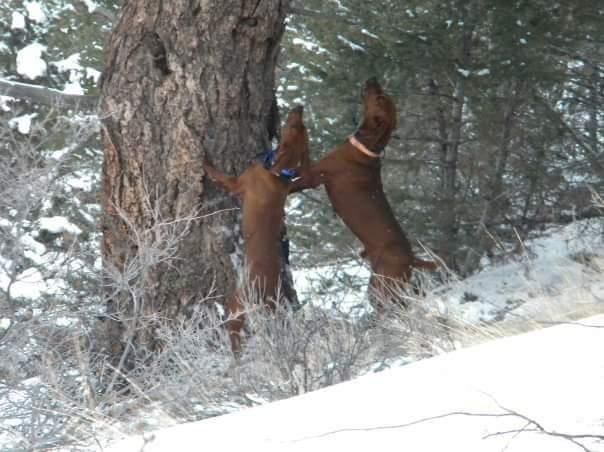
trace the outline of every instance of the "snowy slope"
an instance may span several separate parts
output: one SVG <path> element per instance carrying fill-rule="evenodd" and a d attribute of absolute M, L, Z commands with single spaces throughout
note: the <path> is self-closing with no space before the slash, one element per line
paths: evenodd
<path fill-rule="evenodd" d="M 433 305 L 440 315 L 461 324 L 483 326 L 487 324 L 496 325 L 504 335 L 519 331 L 527 331 L 541 326 L 549 321 L 556 321 L 569 318 L 579 318 L 604 312 L 604 224 L 599 217 L 560 226 L 555 225 L 544 231 L 536 231 L 523 243 L 517 246 L 518 252 L 512 253 L 508 250 L 495 261 L 483 260 L 481 271 L 461 281 L 443 271 L 446 284 L 436 283 L 427 289 L 427 296 L 420 303 Z M 327 307 L 336 306 L 345 309 L 356 307 L 371 309 L 366 300 L 366 287 L 370 272 L 363 262 L 352 261 L 345 264 L 322 266 L 294 271 L 296 287 L 302 300 Z M 335 279 L 336 275 L 345 275 L 352 283 L 348 286 L 341 284 L 331 284 L 331 291 L 323 287 Z"/>
<path fill-rule="evenodd" d="M 522 252 L 512 259 L 497 265 L 488 263 L 481 272 L 442 290 L 442 298 L 451 311 L 468 322 L 498 322 L 503 329 L 502 320 L 509 324 L 529 320 L 540 321 L 557 320 L 566 316 L 578 318 L 590 313 L 604 312 L 604 233 L 602 221 L 598 219 L 578 221 L 564 226 L 555 226 L 522 244 Z"/>
<path fill-rule="evenodd" d="M 572 435 L 599 435 L 600 439 L 586 438 L 576 439 L 591 451 L 604 451 L 604 356 L 601 351 L 604 340 L 604 314 L 583 320 L 578 324 L 566 324 L 499 340 L 421 361 L 290 399 L 195 423 L 181 425 L 147 435 L 145 448 L 143 437 L 132 437 L 109 448 L 110 452 L 146 451 L 151 452 L 215 450 L 228 451 L 303 451 L 326 450 L 359 451 L 373 450 L 388 451 L 464 451 L 553 452 L 582 450 L 579 446 L 566 438 L 535 432 L 536 424 L 529 424 L 527 419 L 533 420 L 547 431 Z"/>

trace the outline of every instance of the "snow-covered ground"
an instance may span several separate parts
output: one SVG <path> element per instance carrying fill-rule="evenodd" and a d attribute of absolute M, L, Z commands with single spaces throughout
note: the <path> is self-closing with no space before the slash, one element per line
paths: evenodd
<path fill-rule="evenodd" d="M 143 450 L 150 452 L 171 449 L 182 451 L 208 448 L 258 450 L 359 450 L 374 447 L 396 450 L 407 449 L 415 451 L 460 450 L 559 451 L 580 449 L 568 439 L 530 432 L 538 425 L 528 423 L 530 418 L 546 430 L 566 434 L 604 435 L 604 359 L 600 350 L 604 339 L 604 316 L 583 320 L 581 324 L 598 324 L 600 328 L 568 324 L 533 333 L 475 346 L 488 339 L 545 327 L 557 322 L 570 322 L 604 312 L 604 260 L 603 225 L 599 218 L 551 228 L 527 240 L 517 252 L 499 262 L 484 262 L 480 272 L 464 280 L 449 278 L 446 283 L 428 286 L 426 298 L 417 302 L 427 307 L 426 312 L 448 321 L 449 336 L 456 348 L 469 347 L 430 359 L 408 364 L 410 357 L 390 362 L 391 369 L 375 373 L 381 366 L 368 367 L 363 377 L 313 393 L 216 418 L 155 432 L 147 431 L 177 421 L 165 418 L 148 408 L 139 414 L 146 438 L 156 437 Z M 368 307 L 364 290 L 370 273 L 362 264 L 348 263 L 295 272 L 295 282 L 302 300 L 323 306 L 356 307 L 361 316 Z M 101 442 L 106 442 L 108 436 L 119 437 L 116 433 L 137 431 L 137 426 L 115 423 L 106 431 L 107 424 L 99 427 Z M 72 228 L 66 219 L 47 217 L 39 226 L 50 231 L 65 232 Z M 115 452 L 140 450 L 141 436 L 135 436 L 111 449 Z M 604 450 L 603 444 L 586 442 L 590 451 Z M 29 289 L 40 286 L 37 282 L 28 280 Z M 0 424 L 10 428 L 8 419 Z M 92 444 L 89 450 L 101 450 Z"/>
<path fill-rule="evenodd" d="M 451 450 L 476 451 L 565 451 L 582 450 L 577 441 L 590 451 L 604 451 L 604 358 L 600 350 L 604 339 L 604 315 L 573 321 L 604 311 L 604 250 L 602 221 L 595 219 L 552 228 L 527 240 L 513 256 L 499 263 L 483 262 L 483 270 L 463 281 L 451 279 L 430 289 L 426 303 L 440 316 L 452 320 L 456 344 L 471 345 L 494 336 L 504 336 L 561 322 L 558 326 L 493 341 L 377 373 L 370 373 L 355 380 L 294 398 L 199 422 L 132 437 L 109 448 L 113 452 L 140 450 L 151 452 L 209 449 L 261 451 L 344 450 L 351 451 L 368 449 L 426 451 Z M 333 305 L 366 308 L 364 285 L 369 271 L 360 264 L 348 264 L 295 272 L 296 285 L 303 300 L 328 307 Z M 329 283 L 338 271 L 356 284 L 348 288 Z M 571 435 L 588 435 L 582 439 Z"/>
<path fill-rule="evenodd" d="M 131 437 L 109 448 L 109 452 L 151 452 L 215 450 L 228 451 L 313 451 L 318 450 L 367 451 L 461 451 L 556 452 L 581 450 L 604 451 L 604 357 L 601 352 L 604 341 L 604 314 L 585 319 L 579 324 L 566 324 L 490 342 L 364 377 L 301 396 L 195 423 L 180 425 L 150 434 Z"/>
<path fill-rule="evenodd" d="M 530 238 L 516 247 L 517 253 L 510 253 L 498 263 L 484 260 L 482 270 L 463 280 L 459 280 L 443 271 L 447 283 L 431 285 L 427 298 L 419 302 L 428 304 L 442 316 L 470 328 L 490 326 L 501 331 L 501 336 L 514 332 L 527 331 L 554 321 L 579 318 L 604 311 L 604 224 L 600 218 L 579 221 L 563 226 L 554 226 Z M 327 307 L 335 305 L 348 309 L 354 308 L 369 309 L 366 299 L 365 287 L 369 278 L 369 269 L 361 263 L 349 262 L 344 264 L 319 267 L 315 269 L 294 271 L 294 278 L 298 292 L 302 300 Z M 353 282 L 350 286 L 331 284 L 336 274 L 345 275 Z"/>
<path fill-rule="evenodd" d="M 501 327 L 530 321 L 545 322 L 567 316 L 576 318 L 604 310 L 604 224 L 598 219 L 579 221 L 563 226 L 556 226 L 523 244 L 513 260 L 497 265 L 487 263 L 484 270 L 469 278 L 441 290 L 443 301 L 453 313 L 471 323 L 481 322 L 498 323 Z"/>

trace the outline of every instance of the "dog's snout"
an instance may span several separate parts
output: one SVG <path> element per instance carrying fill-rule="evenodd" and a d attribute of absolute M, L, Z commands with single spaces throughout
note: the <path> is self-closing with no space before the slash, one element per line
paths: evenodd
<path fill-rule="evenodd" d="M 290 126 L 295 126 L 302 123 L 303 119 L 303 113 L 304 109 L 302 105 L 299 105 L 290 110 L 290 111 L 287 118 L 286 124 Z"/>
<path fill-rule="evenodd" d="M 374 93 L 382 93 L 382 89 L 377 78 L 377 77 L 374 76 L 366 80 L 363 86 L 362 93 L 362 97 L 364 97 L 369 94 Z"/>
<path fill-rule="evenodd" d="M 374 76 L 366 80 L 365 84 L 367 87 L 372 86 L 379 86 L 379 84 L 378 80 L 376 76 Z"/>

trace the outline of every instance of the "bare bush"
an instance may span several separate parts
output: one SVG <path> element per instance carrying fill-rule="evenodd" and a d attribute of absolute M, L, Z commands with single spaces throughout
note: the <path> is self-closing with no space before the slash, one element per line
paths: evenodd
<path fill-rule="evenodd" d="M 95 440 L 102 429 L 104 436 L 115 429 L 148 429 L 139 413 L 152 409 L 175 422 L 208 417 L 242 407 L 284 398 L 348 380 L 368 371 L 384 368 L 403 355 L 411 353 L 412 330 L 418 326 L 411 317 L 426 315 L 421 309 L 389 313 L 385 318 L 373 318 L 334 305 L 326 308 L 308 304 L 296 312 L 283 304 L 274 311 L 265 309 L 258 299 L 256 290 L 244 290 L 247 331 L 240 360 L 234 359 L 220 310 L 213 301 L 217 294 L 208 294 L 206 300 L 198 300 L 191 316 L 167 318 L 147 314 L 148 288 L 158 267 L 172 265 L 184 235 L 201 217 L 194 212 L 171 219 L 164 218 L 158 205 L 147 202 L 148 227 L 139 228 L 122 212 L 116 211 L 131 232 L 131 254 L 127 256 L 122 267 L 86 268 L 92 279 L 105 282 L 104 289 L 129 301 L 129 309 L 114 314 L 113 320 L 124 325 L 125 350 L 117 367 L 104 350 L 103 323 L 95 318 L 102 310 L 99 293 L 90 294 L 75 312 L 68 312 L 69 305 L 54 305 L 45 315 L 9 305 L 11 325 L 0 332 L 1 374 L 7 384 L 0 387 L 0 436 L 19 450 L 37 450 L 60 445 L 74 450 Z M 16 208 L 26 223 L 53 186 L 31 184 L 32 195 L 23 196 L 27 203 Z M 38 168 L 46 168 L 48 184 L 58 180 L 66 162 L 34 160 L 35 151 L 29 159 Z M 82 248 L 75 246 L 60 258 L 82 259 Z M 154 341 L 131 341 L 141 331 L 152 331 Z M 443 330 L 423 328 L 422 344 Z M 434 352 L 422 345 L 421 356 Z M 127 358 L 132 360 L 130 367 L 121 365 Z M 15 186 L 26 186 L 27 182 L 15 182 Z"/>
<path fill-rule="evenodd" d="M 65 443 L 66 426 L 72 416 L 53 389 L 61 381 L 67 395 L 66 382 L 75 387 L 80 385 L 77 381 L 78 367 L 74 362 L 72 348 L 64 346 L 85 332 L 89 317 L 94 315 L 94 302 L 98 300 L 94 284 L 90 284 L 93 264 L 96 258 L 94 236 L 90 228 L 96 222 L 87 209 L 95 197 L 82 187 L 79 179 L 84 168 L 95 166 L 93 146 L 98 127 L 95 118 L 75 114 L 65 116 L 53 108 L 44 113 L 0 117 L 0 414 L 0 443 L 16 450 L 39 450 Z M 39 221 L 52 215 L 56 223 Z M 79 188 L 75 189 L 69 185 L 77 179 Z M 81 389 L 74 389 L 72 395 L 82 394 Z M 82 164 L 83 156 L 89 157 L 88 163 Z M 91 181 L 89 190 L 95 190 Z M 71 204 L 63 203 L 70 198 Z"/>
<path fill-rule="evenodd" d="M 308 304 L 295 313 L 286 305 L 279 305 L 274 311 L 265 307 L 256 297 L 253 290 L 242 290 L 249 298 L 242 300 L 245 308 L 247 334 L 243 342 L 243 349 L 238 361 L 233 357 L 222 317 L 213 309 L 211 300 L 204 302 L 192 318 L 180 322 L 177 327 L 166 324 L 157 330 L 163 347 L 153 354 L 153 358 L 138 366 L 139 371 L 129 374 L 136 387 L 153 399 L 162 401 L 162 405 L 176 418 L 191 420 L 226 412 L 238 406 L 246 406 L 285 398 L 345 381 L 372 370 L 381 370 L 405 355 L 407 361 L 439 353 L 453 346 L 448 336 L 448 324 L 423 300 L 411 300 L 409 309 L 393 308 L 383 316 L 361 316 L 333 308 L 326 309 Z"/>

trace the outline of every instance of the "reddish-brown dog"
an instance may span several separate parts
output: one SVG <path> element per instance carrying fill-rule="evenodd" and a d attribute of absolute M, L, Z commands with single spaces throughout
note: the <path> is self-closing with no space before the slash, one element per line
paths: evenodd
<path fill-rule="evenodd" d="M 335 211 L 364 245 L 363 257 L 368 259 L 373 273 L 370 282 L 370 289 L 378 294 L 371 298 L 376 308 L 381 307 L 375 302 L 389 298 L 387 288 L 389 280 L 408 283 L 414 268 L 436 269 L 437 263 L 416 258 L 406 236 L 395 217 L 382 188 L 380 153 L 389 142 L 391 135 L 397 124 L 397 114 L 395 106 L 391 98 L 385 94 L 376 79 L 372 78 L 366 81 L 362 94 L 364 109 L 364 117 L 363 122 L 355 134 L 331 151 L 302 174 L 302 179 L 293 185 L 291 192 L 324 184 L 329 198 Z"/>
<path fill-rule="evenodd" d="M 248 274 L 248 287 L 254 288 L 254 297 L 261 299 L 270 307 L 274 308 L 277 302 L 281 262 L 280 247 L 280 234 L 284 216 L 284 206 L 291 184 L 291 168 L 301 172 L 308 169 L 309 162 L 308 151 L 308 136 L 303 121 L 303 107 L 299 106 L 291 110 L 281 133 L 281 140 L 273 163 L 272 159 L 264 165 L 258 163 L 254 164 L 238 177 L 225 175 L 205 162 L 203 167 L 208 176 L 231 192 L 242 197 L 242 228 L 244 241 L 245 263 Z M 233 352 L 239 354 L 241 346 L 240 334 L 245 320 L 241 298 L 244 291 L 240 288 L 226 300 L 227 327 Z"/>

